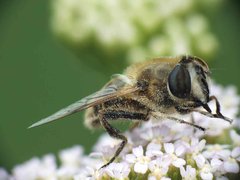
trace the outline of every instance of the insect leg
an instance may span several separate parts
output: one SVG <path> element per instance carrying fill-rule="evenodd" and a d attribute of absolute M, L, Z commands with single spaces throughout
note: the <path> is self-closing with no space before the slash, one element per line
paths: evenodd
<path fill-rule="evenodd" d="M 185 121 L 181 119 L 174 117 L 167 116 L 166 118 L 170 120 L 173 120 L 183 124 L 186 124 L 194 127 L 200 130 L 205 131 L 205 128 L 202 127 L 190 122 Z"/>
<path fill-rule="evenodd" d="M 211 118 L 219 118 L 224 120 L 230 123 L 232 123 L 233 120 L 227 117 L 223 116 L 219 116 L 218 114 L 214 114 L 207 112 L 199 110 L 194 110 L 194 111 L 204 115 Z"/>
<path fill-rule="evenodd" d="M 113 120 L 112 116 L 115 119 L 132 120 L 139 120 L 135 122 L 130 126 L 129 131 L 132 131 L 142 123 L 142 121 L 148 121 L 149 119 L 148 113 L 137 113 L 133 112 L 117 111 L 113 111 L 108 113 L 108 116 L 110 116 L 109 120 Z"/>
<path fill-rule="evenodd" d="M 132 132 L 133 130 L 141 125 L 141 121 L 136 121 L 138 122 L 135 122 L 130 126 L 129 131 Z"/>
<path fill-rule="evenodd" d="M 108 122 L 108 120 L 116 120 L 122 118 L 120 119 L 139 120 L 148 120 L 148 115 L 141 113 L 134 113 L 122 111 L 110 111 L 112 112 L 99 113 L 101 114 L 99 118 L 102 125 L 109 135 L 114 138 L 121 139 L 122 141 L 119 146 L 114 155 L 109 161 L 109 162 L 101 167 L 102 168 L 107 166 L 114 161 L 119 154 L 120 154 L 127 142 L 127 138 L 123 135 L 119 133 L 121 132 L 117 129 L 111 126 Z"/>
<path fill-rule="evenodd" d="M 110 120 L 115 120 L 119 119 L 128 120 L 138 120 L 147 121 L 148 119 L 148 112 L 146 113 L 130 112 L 123 111 L 119 110 L 120 111 L 109 111 L 111 112 L 104 113 L 104 117 Z"/>
<path fill-rule="evenodd" d="M 110 136 L 118 139 L 120 139 L 123 141 L 120 144 L 120 145 L 116 151 L 114 155 L 109 161 L 109 162 L 102 166 L 101 168 L 103 168 L 107 166 L 115 160 L 115 159 L 121 152 L 127 142 L 127 138 L 124 136 L 120 134 L 119 135 L 119 130 L 118 130 L 110 125 L 107 121 L 105 117 L 104 117 L 100 119 L 100 121 L 103 126 L 107 132 Z"/>
<path fill-rule="evenodd" d="M 230 123 L 232 123 L 233 120 L 227 117 L 223 116 L 221 112 L 220 113 L 221 106 L 220 108 L 220 104 L 218 100 L 215 96 L 210 96 L 209 98 L 209 102 L 213 100 L 215 100 L 216 106 L 216 114 L 213 114 L 211 111 L 210 106 L 209 108 L 208 104 L 204 104 L 203 107 L 203 108 L 207 110 L 207 112 L 199 110 L 194 110 L 194 111 L 204 115 L 211 118 L 219 118 L 224 120 Z"/>
<path fill-rule="evenodd" d="M 233 120 L 222 115 L 222 113 L 220 111 L 221 107 L 219 102 L 217 98 L 214 96 L 210 96 L 210 101 L 213 100 L 215 100 L 216 104 L 216 114 L 217 116 L 215 117 L 223 119 L 231 123 L 232 123 Z"/>

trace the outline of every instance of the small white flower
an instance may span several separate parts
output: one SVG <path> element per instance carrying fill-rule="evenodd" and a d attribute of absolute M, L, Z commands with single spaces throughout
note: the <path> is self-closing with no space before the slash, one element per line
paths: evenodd
<path fill-rule="evenodd" d="M 171 135 L 174 141 L 175 140 L 182 140 L 189 143 L 189 141 L 190 137 L 195 136 L 194 132 L 196 131 L 198 132 L 201 130 L 197 130 L 193 127 L 185 124 L 183 124 L 173 121 L 171 121 L 172 126 L 169 126 L 171 129 Z M 182 119 L 186 121 L 189 121 L 189 116 L 182 116 L 184 117 L 179 117 Z M 170 123 L 168 124 L 170 125 Z"/>
<path fill-rule="evenodd" d="M 240 148 L 237 147 L 235 148 L 231 151 L 228 149 L 223 149 L 223 146 L 218 145 L 212 146 L 211 147 L 209 151 L 209 149 L 203 153 L 206 158 L 211 159 L 211 162 L 212 172 L 220 172 L 220 174 L 223 174 L 227 172 L 230 173 L 238 173 L 239 171 L 239 166 L 237 162 L 237 158 L 240 154 Z M 215 149 L 215 153 L 214 151 Z"/>
<path fill-rule="evenodd" d="M 107 162 L 103 161 L 103 157 L 102 153 L 91 153 L 90 155 L 86 156 L 83 157 L 81 163 L 81 167 L 92 167 L 90 168 L 98 169 L 102 167 L 102 166 Z"/>
<path fill-rule="evenodd" d="M 133 154 L 130 154 L 126 155 L 126 161 L 130 163 L 134 164 L 134 170 L 135 172 L 145 174 L 148 169 L 148 164 L 150 161 L 151 160 L 150 157 L 146 156 L 144 156 L 143 149 L 143 147 L 141 146 L 137 147 L 132 149 Z"/>
<path fill-rule="evenodd" d="M 189 151 L 193 154 L 197 154 L 203 150 L 205 146 L 206 142 L 205 138 L 204 140 L 203 138 L 200 142 L 198 138 L 193 138 L 195 137 L 191 138 L 191 145 Z"/>
<path fill-rule="evenodd" d="M 83 148 L 80 146 L 74 146 L 74 147 L 62 150 L 59 154 L 59 156 L 63 166 L 71 166 L 76 167 L 80 166 L 82 157 L 83 155 Z"/>
<path fill-rule="evenodd" d="M 213 175 L 221 175 L 226 173 L 223 167 L 223 161 L 220 160 L 215 158 L 211 160 L 210 164 L 209 161 L 201 154 L 200 154 L 196 156 L 195 155 L 194 159 L 196 163 L 200 173 L 201 178 L 204 179 L 212 179 L 213 177 Z"/>
<path fill-rule="evenodd" d="M 211 162 L 210 163 L 213 171 L 215 172 L 220 171 L 221 172 L 222 171 L 223 172 L 224 171 L 222 165 L 223 167 L 223 161 L 219 159 L 215 158 L 211 159 Z"/>
<path fill-rule="evenodd" d="M 232 157 L 236 159 L 236 160 L 240 162 L 240 147 L 236 147 L 232 150 L 231 155 Z"/>
<path fill-rule="evenodd" d="M 230 136 L 234 146 L 240 146 L 240 136 L 235 130 L 231 130 L 230 132 Z"/>
<path fill-rule="evenodd" d="M 230 146 L 228 145 L 222 145 L 217 144 L 213 145 L 208 145 L 206 146 L 206 150 L 202 153 L 207 159 L 214 158 L 228 159 L 229 156 L 230 158 L 231 152 L 229 149 L 226 149 Z"/>
<path fill-rule="evenodd" d="M 161 179 L 167 174 L 169 167 L 169 166 L 171 163 L 171 159 L 170 159 L 166 156 L 162 155 L 157 158 L 158 159 L 152 160 L 149 164 L 149 170 L 152 172 L 149 174 L 149 178 L 152 179 Z"/>
<path fill-rule="evenodd" d="M 18 180 L 35 179 L 50 179 L 55 177 L 56 171 L 56 166 L 55 157 L 52 155 L 47 155 L 42 158 L 43 159 L 34 158 L 26 162 L 15 167 L 14 166 L 13 173 L 13 177 Z"/>
<path fill-rule="evenodd" d="M 102 134 L 104 135 L 101 135 L 98 141 L 94 147 L 93 149 L 94 153 L 97 152 L 101 157 L 103 159 L 106 161 L 109 161 L 112 157 L 113 155 L 116 151 L 119 146 L 120 141 L 114 138 L 113 138 L 106 133 Z M 120 155 L 129 152 L 131 146 L 130 143 L 127 143 L 124 148 L 120 154 Z"/>
<path fill-rule="evenodd" d="M 163 180 L 171 180 L 171 178 L 165 177 L 158 178 L 158 176 L 152 176 L 151 173 L 148 177 L 148 180 L 160 180 L 158 179 Z"/>
<path fill-rule="evenodd" d="M 202 154 L 198 154 L 198 155 L 193 157 L 196 163 L 199 168 L 203 168 L 205 164 L 206 160 L 204 156 Z"/>
<path fill-rule="evenodd" d="M 9 180 L 10 178 L 10 176 L 6 170 L 0 167 L 0 179 L 3 180 Z"/>
<path fill-rule="evenodd" d="M 80 169 L 78 167 L 72 166 L 62 166 L 59 168 L 58 169 L 56 173 L 57 178 L 60 179 L 70 179 L 74 176 L 79 173 Z"/>
<path fill-rule="evenodd" d="M 204 180 L 212 180 L 213 178 L 212 170 L 210 165 L 209 164 L 205 164 L 200 170 L 200 177 Z"/>
<path fill-rule="evenodd" d="M 147 147 L 146 154 L 146 156 L 150 157 L 150 158 L 155 156 L 159 156 L 163 154 L 163 152 L 161 150 L 161 144 L 151 143 L 149 143 Z"/>
<path fill-rule="evenodd" d="M 199 154 L 200 152 L 201 154 L 203 149 L 204 149 L 206 142 L 206 140 L 205 139 L 199 140 L 199 138 L 193 137 L 192 137 L 190 141 L 192 142 L 190 144 L 186 142 L 183 142 L 182 140 L 182 144 L 185 148 L 186 149 L 186 153 L 191 154 L 193 158 Z"/>
<path fill-rule="evenodd" d="M 171 162 L 174 166 L 179 168 L 180 167 L 186 164 L 186 162 L 184 159 L 177 157 L 183 154 L 182 153 L 184 152 L 184 150 L 183 146 L 175 147 L 174 148 L 174 144 L 170 143 L 164 143 L 164 149 L 167 155 L 171 160 Z"/>
<path fill-rule="evenodd" d="M 107 147 L 107 146 L 111 148 L 113 148 L 118 145 L 119 145 L 119 141 L 118 140 L 111 137 L 106 133 L 104 133 L 104 134 L 100 136 L 96 144 L 94 145 L 93 150 L 97 152 L 101 152 L 104 151 L 105 148 L 103 147 Z"/>
<path fill-rule="evenodd" d="M 239 165 L 235 159 L 230 157 L 225 161 L 224 160 L 224 165 L 223 163 L 224 169 L 225 171 L 231 173 L 238 173 L 239 171 Z"/>
<path fill-rule="evenodd" d="M 171 180 L 171 178 L 166 177 L 162 177 L 161 180 Z"/>
<path fill-rule="evenodd" d="M 98 170 L 90 167 L 86 167 L 86 168 L 80 170 L 80 172 L 79 172 L 73 176 L 74 178 L 74 180 L 99 180 L 97 179 L 101 180 L 100 179 L 102 176 L 103 172 L 102 170 Z"/>
<path fill-rule="evenodd" d="M 234 118 L 233 123 L 232 123 L 235 128 L 240 129 L 240 118 L 238 117 L 236 118 Z"/>
<path fill-rule="evenodd" d="M 180 167 L 180 172 L 183 180 L 195 180 L 196 178 L 196 169 L 189 165 L 187 165 L 186 170 L 184 167 Z"/>
<path fill-rule="evenodd" d="M 168 142 L 173 138 L 170 133 L 170 128 L 168 126 L 164 125 L 155 125 L 154 127 L 152 123 L 151 126 L 146 128 L 145 129 L 144 131 L 140 133 L 140 137 L 144 139 L 145 140 L 149 141 L 154 140 L 154 142 L 159 143 Z M 148 126 L 148 124 L 145 124 L 144 127 Z"/>
<path fill-rule="evenodd" d="M 105 171 L 109 176 L 113 178 L 122 179 L 127 178 L 130 172 L 130 169 L 128 164 L 123 162 L 124 163 L 112 163 L 108 166 L 106 167 Z"/>

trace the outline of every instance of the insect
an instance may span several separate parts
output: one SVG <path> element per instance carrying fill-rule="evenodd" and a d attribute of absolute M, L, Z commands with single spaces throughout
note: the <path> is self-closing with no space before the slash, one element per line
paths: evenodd
<path fill-rule="evenodd" d="M 158 58 L 131 66 L 126 69 L 123 75 L 114 75 L 112 79 L 100 90 L 80 100 L 48 117 L 37 122 L 29 127 L 30 128 L 38 126 L 64 117 L 69 115 L 86 109 L 85 120 L 85 124 L 90 128 L 94 128 L 103 127 L 111 137 L 121 140 L 121 142 L 113 157 L 103 167 L 105 167 L 115 160 L 123 149 L 127 142 L 127 138 L 117 129 L 112 126 L 110 122 L 120 119 L 129 120 L 136 122 L 148 121 L 151 116 L 155 116 L 180 122 L 194 127 L 204 131 L 204 128 L 193 123 L 188 122 L 174 116 L 174 114 L 187 114 L 193 112 L 197 112 L 209 117 L 222 119 L 231 123 L 232 120 L 222 115 L 220 111 L 220 105 L 216 97 L 209 95 L 208 81 L 210 73 L 208 66 L 202 59 L 192 56 L 180 56 L 178 57 L 166 57 Z M 212 114 L 212 111 L 208 105 L 208 102 L 214 100 L 216 104 L 216 112 Z M 201 110 L 197 107 L 203 107 L 204 110 Z"/>

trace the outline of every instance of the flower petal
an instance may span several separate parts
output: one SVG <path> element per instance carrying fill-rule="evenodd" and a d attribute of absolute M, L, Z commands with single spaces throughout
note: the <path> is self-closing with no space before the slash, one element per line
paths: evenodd
<path fill-rule="evenodd" d="M 192 175 L 190 176 L 194 176 L 195 178 L 196 174 L 196 169 L 191 166 L 192 165 L 187 165 L 187 169 L 186 167 L 188 173 Z"/>
<path fill-rule="evenodd" d="M 11 179 L 10 178 L 10 177 L 6 170 L 0 167 L 0 179 L 5 180 Z"/>
<path fill-rule="evenodd" d="M 161 180 L 172 180 L 170 178 L 166 177 L 162 177 Z"/>
<path fill-rule="evenodd" d="M 105 170 L 107 174 L 113 178 L 121 179 L 122 178 L 126 178 L 128 175 L 130 171 L 130 169 L 128 165 L 129 164 L 123 163 L 125 162 L 121 163 L 113 163 L 115 162 L 112 163 L 108 166 L 107 166 Z"/>
<path fill-rule="evenodd" d="M 156 180 L 158 179 L 154 176 L 149 175 L 148 178 L 148 180 Z"/>
<path fill-rule="evenodd" d="M 222 161 L 216 158 L 213 158 L 210 163 L 212 168 L 213 168 L 214 172 L 216 170 L 219 170 L 220 166 L 224 163 Z"/>
<path fill-rule="evenodd" d="M 233 144 L 238 145 L 239 147 L 240 143 L 240 136 L 235 130 L 231 130 L 230 132 L 230 136 L 233 142 Z"/>
<path fill-rule="evenodd" d="M 180 168 L 180 173 L 182 177 L 182 178 L 186 176 L 187 174 L 187 173 L 184 167 L 182 165 Z"/>
<path fill-rule="evenodd" d="M 142 146 L 138 146 L 138 147 L 132 149 L 133 154 L 137 157 L 139 157 L 143 156 L 143 147 Z"/>
<path fill-rule="evenodd" d="M 240 147 L 237 147 L 233 149 L 231 155 L 232 157 L 236 158 L 240 156 Z"/>
<path fill-rule="evenodd" d="M 230 157 L 231 153 L 232 152 L 228 149 L 224 149 L 218 152 L 217 153 L 218 156 L 223 159 L 228 159 Z"/>
<path fill-rule="evenodd" d="M 175 159 L 172 163 L 174 166 L 179 168 L 180 167 L 186 164 L 186 161 L 185 160 L 181 158 L 176 158 L 178 159 Z"/>
<path fill-rule="evenodd" d="M 200 175 L 203 180 L 212 180 L 213 178 L 213 174 L 209 172 L 201 172 Z"/>
<path fill-rule="evenodd" d="M 204 148 L 206 144 L 206 140 L 204 139 L 203 139 L 199 142 L 198 147 L 198 151 L 202 151 Z"/>
<path fill-rule="evenodd" d="M 151 143 L 149 143 L 147 147 L 147 150 L 159 150 L 160 152 L 161 148 L 161 144 Z"/>
<path fill-rule="evenodd" d="M 132 154 L 127 154 L 125 158 L 127 162 L 131 163 L 135 163 L 136 161 L 136 156 Z"/>
<path fill-rule="evenodd" d="M 178 156 L 182 156 L 185 152 L 186 150 L 184 146 L 181 145 L 177 147 L 175 151 L 175 154 Z"/>
<path fill-rule="evenodd" d="M 237 162 L 235 161 L 237 160 L 231 159 L 229 160 L 224 162 L 224 168 L 227 172 L 232 173 L 238 173 L 239 171 L 239 166 Z"/>
<path fill-rule="evenodd" d="M 189 179 L 193 180 L 191 179 L 196 179 L 196 169 L 195 168 L 191 168 L 193 167 L 189 165 L 188 164 L 185 171 L 184 167 L 180 167 L 180 173 L 182 177 L 182 179 L 189 180 L 187 179 L 191 180 Z"/>
<path fill-rule="evenodd" d="M 173 154 L 174 150 L 174 145 L 171 143 L 164 143 L 164 148 L 166 153 L 171 154 Z"/>
<path fill-rule="evenodd" d="M 206 160 L 202 154 L 200 154 L 196 156 L 195 155 L 194 159 L 198 167 L 201 168 L 204 166 Z"/>
<path fill-rule="evenodd" d="M 160 144 L 150 143 L 147 147 L 146 156 L 151 157 L 155 156 L 159 156 L 163 154 L 161 151 L 161 145 Z"/>
<path fill-rule="evenodd" d="M 146 163 L 141 163 L 137 162 L 134 166 L 134 170 L 135 172 L 143 174 L 147 172 L 148 168 L 148 164 Z"/>

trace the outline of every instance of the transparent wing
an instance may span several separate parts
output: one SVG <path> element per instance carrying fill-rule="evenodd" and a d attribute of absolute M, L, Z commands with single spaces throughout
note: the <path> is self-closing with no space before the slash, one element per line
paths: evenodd
<path fill-rule="evenodd" d="M 30 128 L 42 125 L 56 120 L 72 114 L 80 111 L 95 105 L 99 104 L 116 97 L 121 96 L 132 93 L 138 90 L 138 88 L 132 84 L 132 82 L 127 76 L 121 75 L 114 75 L 114 79 L 113 79 L 100 90 L 76 102 L 58 111 L 50 116 L 39 121 L 35 123 L 28 127 Z"/>

